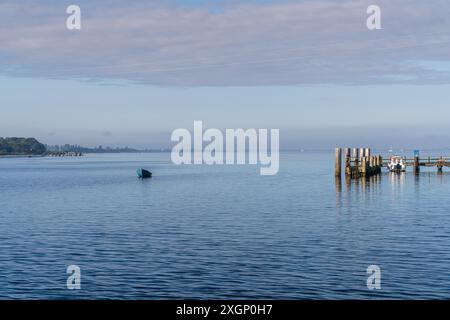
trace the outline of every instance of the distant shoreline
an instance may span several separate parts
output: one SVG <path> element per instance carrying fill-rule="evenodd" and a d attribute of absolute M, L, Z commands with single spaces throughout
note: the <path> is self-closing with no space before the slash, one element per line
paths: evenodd
<path fill-rule="evenodd" d="M 113 151 L 104 151 L 98 152 L 94 151 L 88 152 L 83 152 L 82 155 L 101 154 L 137 154 L 160 153 L 171 153 L 171 150 L 142 150 L 117 152 Z M 304 154 L 313 153 L 334 153 L 334 150 L 330 149 L 305 149 L 301 150 L 291 149 L 280 150 L 281 153 L 306 153 Z M 47 153 L 38 155 L 34 154 L 0 154 L 0 159 L 5 158 L 27 158 L 52 157 Z M 382 149 L 375 149 L 386 154 L 405 154 L 410 153 L 414 151 L 414 149 L 395 150 L 395 151 L 390 153 L 389 151 Z M 421 149 L 420 152 L 437 152 L 448 151 L 450 148 L 437 148 L 435 149 L 432 148 L 428 149 Z"/>
<path fill-rule="evenodd" d="M 113 152 L 115 151 L 109 152 L 84 152 L 83 155 L 90 154 L 136 154 L 157 153 L 169 153 L 172 151 L 166 150 L 157 150 L 153 151 L 143 151 L 123 152 Z M 47 154 L 36 155 L 30 154 L 0 154 L 0 158 L 33 158 L 46 157 L 53 158 Z"/>
<path fill-rule="evenodd" d="M 45 155 L 30 155 L 16 154 L 12 154 L 10 155 L 0 155 L 0 158 L 30 158 L 41 157 L 45 157 Z"/>

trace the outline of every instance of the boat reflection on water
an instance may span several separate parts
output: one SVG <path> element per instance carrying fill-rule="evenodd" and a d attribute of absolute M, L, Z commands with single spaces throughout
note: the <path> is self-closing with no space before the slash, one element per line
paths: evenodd
<path fill-rule="evenodd" d="M 404 186 L 405 185 L 406 177 L 406 173 L 404 172 L 389 172 L 389 179 L 391 183 L 389 184 L 393 187 L 400 188 Z"/>

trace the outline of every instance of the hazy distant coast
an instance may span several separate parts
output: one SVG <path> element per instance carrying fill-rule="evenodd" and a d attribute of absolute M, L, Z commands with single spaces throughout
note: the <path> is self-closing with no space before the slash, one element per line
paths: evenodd
<path fill-rule="evenodd" d="M 60 145 L 46 146 L 47 152 L 65 152 L 88 153 L 136 153 L 159 152 L 163 152 L 170 151 L 170 149 L 138 149 L 127 147 L 111 147 L 107 146 L 105 147 L 101 145 L 93 148 L 85 147 L 78 145 L 72 145 L 66 144 L 64 145 Z"/>
<path fill-rule="evenodd" d="M 23 138 L 15 137 L 1 138 L 0 136 L 0 157 L 13 157 L 36 156 L 44 156 L 50 153 L 60 152 L 67 153 L 132 153 L 155 152 L 163 152 L 170 151 L 167 149 L 147 149 L 141 150 L 128 147 L 119 147 L 99 146 L 91 148 L 78 145 L 71 145 L 67 144 L 63 145 L 54 145 L 52 146 L 41 143 L 35 138 Z"/>

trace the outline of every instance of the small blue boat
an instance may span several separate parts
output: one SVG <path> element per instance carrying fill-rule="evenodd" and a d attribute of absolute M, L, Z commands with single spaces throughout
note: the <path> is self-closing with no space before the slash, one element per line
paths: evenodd
<path fill-rule="evenodd" d="M 150 178 L 152 177 L 152 173 L 149 171 L 141 168 L 136 171 L 137 172 L 137 176 L 141 179 Z"/>

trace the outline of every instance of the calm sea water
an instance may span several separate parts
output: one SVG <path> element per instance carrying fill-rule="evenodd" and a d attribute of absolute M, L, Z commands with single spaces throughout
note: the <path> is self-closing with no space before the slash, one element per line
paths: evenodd
<path fill-rule="evenodd" d="M 333 167 L 333 154 L 281 153 L 280 173 L 276 176 L 263 177 L 256 166 L 175 166 L 170 163 L 170 153 L 145 154 L 88 155 L 81 158 L 30 158 L 0 159 L 0 298 L 57 299 L 149 299 L 180 298 L 221 299 L 225 298 L 288 299 L 410 298 L 415 299 L 450 298 L 450 174 L 439 175 L 434 171 L 422 172 L 420 176 L 384 174 L 368 181 L 335 183 Z M 368 290 L 366 269 L 371 264 L 379 265 L 382 273 L 382 289 L 375 291 Z M 81 268 L 81 290 L 73 291 L 66 288 L 66 267 L 73 264 Z M 136 178 L 135 170 L 142 166 L 154 172 L 153 179 L 141 181 Z"/>

